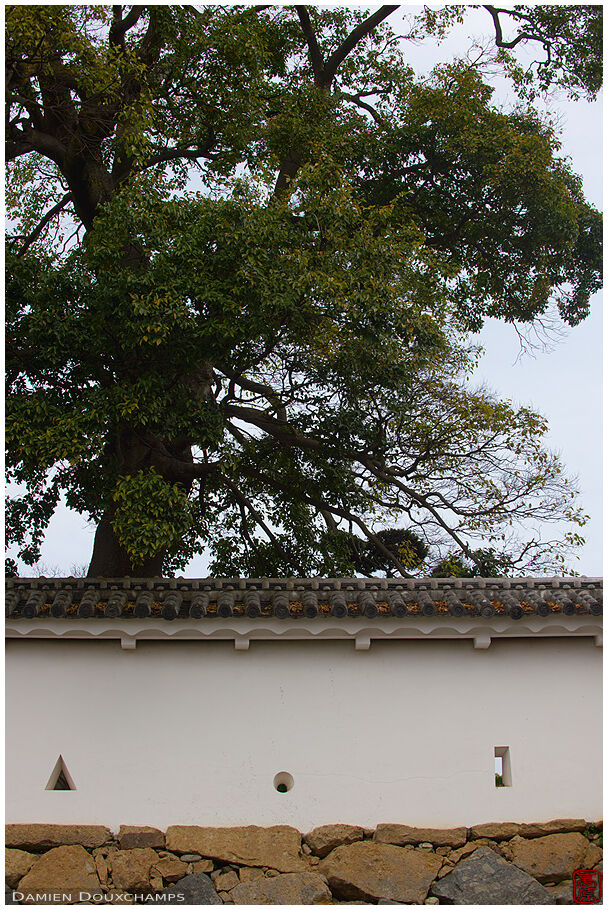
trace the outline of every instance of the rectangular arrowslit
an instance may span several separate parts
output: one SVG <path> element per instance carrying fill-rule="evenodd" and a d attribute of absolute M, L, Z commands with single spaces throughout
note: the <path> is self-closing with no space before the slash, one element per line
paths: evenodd
<path fill-rule="evenodd" d="M 511 760 L 510 755 L 510 750 L 508 746 L 494 746 L 494 753 L 495 787 L 508 787 L 512 786 Z"/>

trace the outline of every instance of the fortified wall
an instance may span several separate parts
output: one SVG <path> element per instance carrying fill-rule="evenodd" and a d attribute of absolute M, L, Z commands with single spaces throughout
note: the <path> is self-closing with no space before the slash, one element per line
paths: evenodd
<path fill-rule="evenodd" d="M 601 580 L 584 578 L 458 579 L 39 579 L 7 580 L 7 806 L 8 885 L 20 895 L 70 891 L 98 896 L 92 902 L 180 898 L 187 903 L 422 903 L 504 903 L 507 892 L 529 897 L 515 903 L 561 903 L 572 891 L 572 872 L 601 869 Z M 484 882 L 496 888 L 491 900 L 462 900 Z"/>

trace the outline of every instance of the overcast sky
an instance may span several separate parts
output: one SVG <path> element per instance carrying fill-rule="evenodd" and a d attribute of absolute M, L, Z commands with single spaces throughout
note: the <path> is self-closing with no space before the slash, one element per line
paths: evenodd
<path fill-rule="evenodd" d="M 499 396 L 533 408 L 547 418 L 549 424 L 548 447 L 559 453 L 569 474 L 578 478 L 581 505 L 591 519 L 582 531 L 586 544 L 578 550 L 579 559 L 571 564 L 582 575 L 598 576 L 602 573 L 602 300 L 599 293 L 592 298 L 590 316 L 574 329 L 564 325 L 562 336 L 548 349 L 535 351 L 533 356 L 520 356 L 520 343 L 513 328 L 495 320 L 490 321 L 478 338 L 485 351 L 475 378 L 495 391 Z M 582 101 L 572 102 L 556 95 L 546 103 L 546 110 L 558 114 L 561 126 L 562 156 L 571 158 L 573 170 L 582 176 L 586 199 L 599 209 L 603 208 L 602 177 L 602 97 L 592 104 Z M 412 48 L 408 43 L 404 49 L 416 71 L 421 74 L 436 62 L 465 52 L 476 36 L 488 35 L 486 11 L 470 11 L 465 23 L 440 46 L 433 49 L 426 44 Z M 508 105 L 515 102 L 506 82 L 497 80 L 495 101 Z"/>
<path fill-rule="evenodd" d="M 548 446 L 560 454 L 569 473 L 578 477 L 582 508 L 592 517 L 583 532 L 587 544 L 579 551 L 580 560 L 572 565 L 581 575 L 598 576 L 602 570 L 601 395 L 602 325 L 600 295 L 594 295 L 590 317 L 575 328 L 565 328 L 563 336 L 548 349 L 518 358 L 520 345 L 514 329 L 492 320 L 478 338 L 486 350 L 475 379 L 494 390 L 499 396 L 533 408 L 547 417 L 550 427 Z M 602 208 L 602 102 L 588 103 L 552 99 L 551 110 L 559 112 L 562 123 L 562 139 L 564 154 L 571 157 L 574 170 L 582 176 L 587 200 Z M 42 550 L 42 562 L 69 575 L 72 567 L 88 564 L 92 551 L 94 528 L 79 516 L 61 506 L 51 521 Z M 439 48 L 431 40 L 417 46 L 404 42 L 404 53 L 417 72 L 423 73 L 438 61 L 464 54 L 471 44 L 469 36 L 489 35 L 489 15 L 482 10 L 473 13 Z M 206 575 L 206 559 L 197 556 L 183 574 L 198 576 Z M 512 103 L 504 83 L 498 83 L 497 94 L 504 103 Z M 390 19 L 397 31 L 401 11 Z"/>

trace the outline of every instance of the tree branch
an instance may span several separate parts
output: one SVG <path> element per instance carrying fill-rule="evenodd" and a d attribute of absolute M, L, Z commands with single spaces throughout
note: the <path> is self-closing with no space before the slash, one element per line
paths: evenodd
<path fill-rule="evenodd" d="M 383 6 L 352 30 L 340 47 L 326 61 L 323 72 L 324 84 L 329 85 L 335 76 L 341 64 L 362 39 L 371 33 L 381 22 L 398 9 L 399 5 L 393 6 Z"/>
<path fill-rule="evenodd" d="M 323 84 L 323 75 L 324 63 L 316 36 L 309 16 L 307 7 L 299 4 L 296 8 L 304 36 L 305 36 L 308 47 L 310 59 L 315 79 L 315 83 L 321 87 Z"/>
<path fill-rule="evenodd" d="M 505 41 L 503 35 L 499 13 L 504 12 L 510 15 L 514 14 L 514 11 L 506 10 L 500 10 L 493 6 L 489 5 L 482 6 L 489 12 L 493 20 L 495 31 L 495 42 L 497 47 L 507 49 L 512 49 L 518 45 L 522 40 L 532 40 L 541 43 L 550 58 L 550 44 L 548 40 L 540 35 L 535 35 L 529 32 L 520 32 L 512 41 Z"/>
<path fill-rule="evenodd" d="M 358 94 L 352 95 L 354 94 L 341 93 L 342 98 L 353 103 L 358 107 L 367 111 L 372 117 L 376 123 L 382 126 L 386 125 L 386 120 L 369 104 L 361 100 L 361 96 Z"/>
<path fill-rule="evenodd" d="M 217 368 L 236 384 L 242 388 L 258 394 L 266 399 L 276 411 L 278 419 L 287 423 L 286 407 L 278 392 L 271 387 L 264 384 L 247 378 L 231 370 L 222 364 L 216 364 Z"/>
<path fill-rule="evenodd" d="M 6 160 L 13 160 L 21 155 L 36 151 L 44 155 L 60 165 L 66 153 L 66 147 L 52 135 L 33 128 L 27 123 L 20 129 L 12 124 L 8 131 L 8 140 L 6 144 Z"/>
<path fill-rule="evenodd" d="M 316 497 L 305 494 L 301 489 L 296 493 L 301 500 L 317 509 L 322 516 L 324 512 L 332 513 L 357 525 L 374 546 L 392 562 L 403 577 L 410 577 L 408 572 L 400 561 L 365 524 L 362 520 L 348 510 L 329 505 Z M 293 489 L 276 479 L 258 471 L 254 473 L 243 466 L 243 471 L 257 481 L 265 483 L 287 494 L 293 494 Z"/>
<path fill-rule="evenodd" d="M 286 191 L 296 175 L 302 162 L 302 154 L 292 149 L 281 164 L 273 192 L 274 197 L 280 196 Z"/>
<path fill-rule="evenodd" d="M 145 6 L 133 6 L 128 14 L 122 18 L 122 5 L 115 5 L 112 7 L 113 13 L 113 23 L 109 31 L 109 44 L 114 48 L 124 47 L 124 39 L 127 32 L 136 24 L 146 8 Z"/>
<path fill-rule="evenodd" d="M 324 64 L 321 53 L 306 6 L 296 6 L 297 12 L 308 47 L 316 85 L 327 92 L 341 64 L 362 39 L 366 37 L 378 25 L 393 12 L 399 8 L 398 6 L 383 6 L 352 30 L 340 46 Z M 299 150 L 291 149 L 281 163 L 273 194 L 276 198 L 287 192 L 302 163 L 303 157 Z M 368 105 L 367 110 L 378 116 Z M 365 106 L 363 102 L 360 106 Z"/>
<path fill-rule="evenodd" d="M 222 408 L 227 415 L 253 424 L 275 438 L 308 451 L 320 451 L 324 444 L 319 440 L 309 437 L 302 436 L 295 431 L 287 421 L 276 419 L 261 411 L 236 405 L 227 404 Z"/>
<path fill-rule="evenodd" d="M 43 217 L 37 225 L 26 237 L 11 238 L 15 240 L 23 238 L 23 243 L 17 255 L 19 257 L 23 256 L 27 250 L 38 238 L 48 223 L 58 214 L 59 214 L 72 199 L 72 195 L 69 191 L 60 199 L 58 203 L 49 210 Z"/>
<path fill-rule="evenodd" d="M 212 157 L 210 154 L 215 142 L 215 136 L 210 136 L 206 144 L 193 149 L 176 147 L 166 149 L 153 155 L 145 161 L 143 167 L 147 168 L 160 163 L 165 163 L 173 160 L 184 159 L 194 161 L 201 157 Z"/>
<path fill-rule="evenodd" d="M 237 499 L 237 501 L 249 510 L 255 521 L 268 537 L 278 554 L 289 564 L 290 557 L 274 534 L 267 525 L 257 509 L 245 494 L 221 471 L 221 476 L 223 481 L 232 491 Z M 304 570 L 299 563 L 296 567 L 299 572 L 304 576 Z"/>

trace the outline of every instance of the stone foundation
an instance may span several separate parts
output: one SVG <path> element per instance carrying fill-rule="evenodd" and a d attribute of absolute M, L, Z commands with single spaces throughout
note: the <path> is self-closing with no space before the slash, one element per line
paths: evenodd
<path fill-rule="evenodd" d="M 6 903 L 169 904 L 399 904 L 537 904 L 572 903 L 572 873 L 578 869 L 602 869 L 602 823 L 571 819 L 534 824 L 494 823 L 448 829 L 414 828 L 399 824 L 380 824 L 374 830 L 346 824 L 325 825 L 303 835 L 290 826 L 217 828 L 173 825 L 165 832 L 149 827 L 122 826 L 116 836 L 104 826 L 23 824 L 6 826 Z"/>

